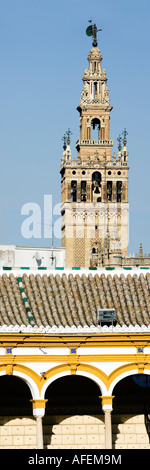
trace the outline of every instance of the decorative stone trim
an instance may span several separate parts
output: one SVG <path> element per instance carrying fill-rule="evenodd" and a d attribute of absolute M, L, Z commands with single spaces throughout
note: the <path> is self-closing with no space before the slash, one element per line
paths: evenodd
<path fill-rule="evenodd" d="M 134 325 L 126 326 L 125 324 L 121 326 L 120 325 L 112 326 L 108 326 L 106 325 L 102 327 L 93 325 L 90 326 L 86 325 L 84 327 L 80 326 L 76 327 L 75 325 L 70 327 L 69 326 L 63 327 L 64 326 L 57 327 L 55 324 L 53 327 L 49 326 L 44 327 L 42 325 L 38 327 L 35 323 L 30 310 L 27 312 L 29 317 L 30 323 L 28 326 L 22 325 L 6 325 L 0 326 L 0 333 L 24 333 L 47 334 L 81 334 L 79 333 L 88 334 L 95 334 L 93 333 L 99 334 L 104 333 L 102 334 L 129 333 L 150 333 L 150 325 L 147 326 L 143 324 L 142 326 L 138 325 Z"/>

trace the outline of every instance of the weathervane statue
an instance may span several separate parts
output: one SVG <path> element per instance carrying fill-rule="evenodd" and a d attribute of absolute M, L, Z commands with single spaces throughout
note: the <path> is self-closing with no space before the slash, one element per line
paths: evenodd
<path fill-rule="evenodd" d="M 98 31 L 102 31 L 102 29 L 97 29 L 97 28 L 96 24 L 92 25 L 92 24 L 91 25 L 87 27 L 86 32 L 87 36 L 93 36 L 93 47 L 97 47 L 98 43 L 97 42 L 97 33 Z M 93 22 L 90 20 L 88 21 L 91 23 Z"/>

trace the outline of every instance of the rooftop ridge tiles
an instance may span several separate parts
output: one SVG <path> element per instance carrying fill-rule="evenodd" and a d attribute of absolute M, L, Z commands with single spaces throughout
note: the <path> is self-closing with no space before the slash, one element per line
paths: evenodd
<path fill-rule="evenodd" d="M 53 268 L 53 269 L 46 268 L 46 270 L 40 270 L 37 268 L 30 268 L 12 267 L 0 267 L 0 275 L 2 275 L 6 270 L 7 274 L 8 275 L 13 273 L 15 277 L 19 276 L 22 277 L 22 276 L 25 272 L 28 277 L 31 274 L 35 275 L 38 274 L 42 276 L 45 274 L 48 276 L 48 275 L 53 274 L 57 275 L 59 271 L 61 278 L 65 273 L 66 275 L 73 274 L 75 277 L 77 273 L 80 278 L 83 274 L 87 275 L 91 274 L 93 277 L 97 274 L 105 274 L 107 277 L 109 274 L 113 277 L 116 273 L 119 277 L 122 273 L 126 278 L 130 273 L 131 277 L 136 274 L 139 276 L 142 271 L 144 278 L 146 274 L 150 272 L 148 267 L 132 267 L 129 271 L 129 268 L 123 267 L 115 267 L 112 271 L 112 269 L 105 267 L 100 267 L 95 269 L 97 270 L 92 270 L 88 268 L 83 267 L 78 270 L 74 270 L 73 268 L 61 268 L 58 272 L 58 267 L 57 269 Z"/>
<path fill-rule="evenodd" d="M 0 326 L 0 333 L 21 333 L 44 334 L 91 334 L 113 334 L 136 333 L 150 333 L 150 325 L 148 326 L 143 325 L 139 326 L 138 324 L 128 326 L 124 325 L 110 326 L 106 326 L 108 325 L 96 327 L 93 325 L 90 326 L 86 325 L 83 327 L 77 327 L 73 326 L 69 327 L 62 327 L 64 326 L 56 327 L 57 326 L 50 327 L 36 326 L 32 327 L 31 325 L 27 326 L 23 325 L 22 326 L 16 325 L 17 326 L 10 325 L 6 325 Z"/>

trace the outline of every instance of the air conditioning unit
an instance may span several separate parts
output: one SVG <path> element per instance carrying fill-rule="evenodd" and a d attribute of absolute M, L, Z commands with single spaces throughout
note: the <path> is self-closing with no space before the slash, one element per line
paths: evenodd
<path fill-rule="evenodd" d="M 116 310 L 114 308 L 110 309 L 104 308 L 106 309 L 100 309 L 98 306 L 97 311 L 97 316 L 98 324 L 105 324 L 109 323 L 116 324 Z"/>

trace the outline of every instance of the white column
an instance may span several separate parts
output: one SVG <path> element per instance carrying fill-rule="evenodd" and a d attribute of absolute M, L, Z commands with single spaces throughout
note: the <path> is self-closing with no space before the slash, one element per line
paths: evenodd
<path fill-rule="evenodd" d="M 102 410 L 104 411 L 105 419 L 105 449 L 112 449 L 112 428 L 111 419 L 112 403 L 114 396 L 101 396 L 102 406 Z"/>
<path fill-rule="evenodd" d="M 43 433 L 42 420 L 42 416 L 36 416 L 36 441 L 37 449 L 43 449 Z"/>
<path fill-rule="evenodd" d="M 111 417 L 111 411 L 110 409 L 106 409 L 104 410 L 105 418 L 105 449 L 112 449 L 112 434 Z"/>
<path fill-rule="evenodd" d="M 43 430 L 42 419 L 45 414 L 45 405 L 47 401 L 48 400 L 40 399 L 34 399 L 29 401 L 33 402 L 32 403 L 33 409 L 33 415 L 36 419 L 36 443 L 37 449 L 43 449 Z"/>

